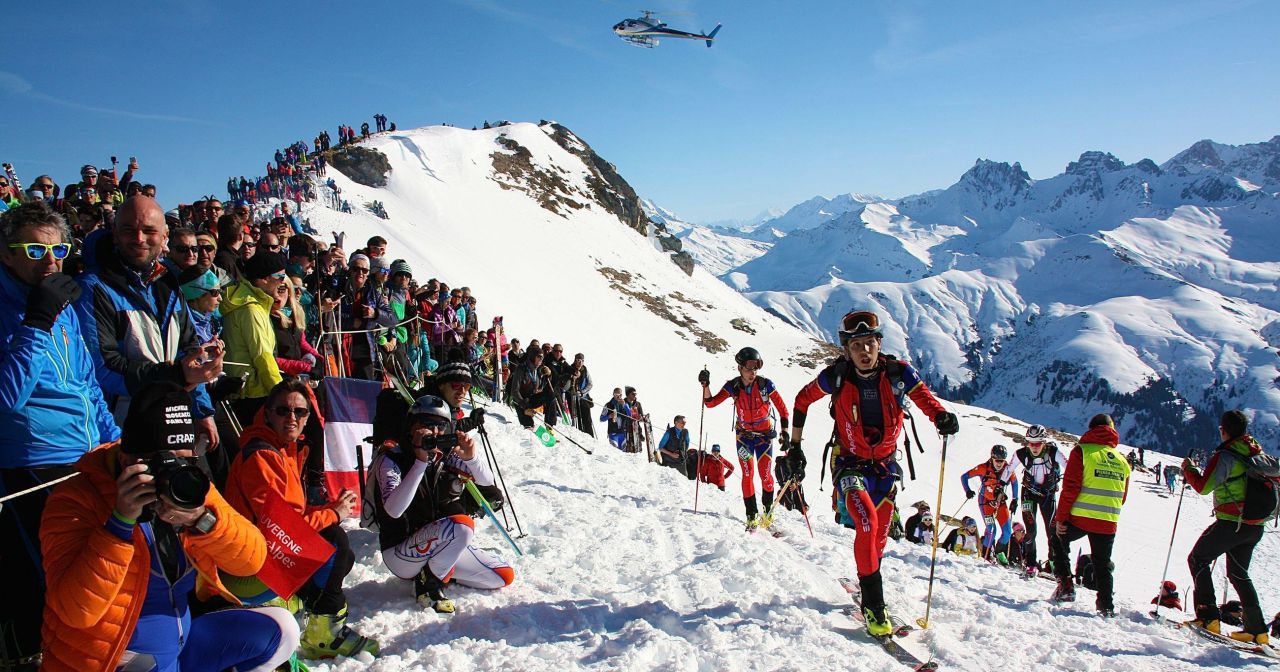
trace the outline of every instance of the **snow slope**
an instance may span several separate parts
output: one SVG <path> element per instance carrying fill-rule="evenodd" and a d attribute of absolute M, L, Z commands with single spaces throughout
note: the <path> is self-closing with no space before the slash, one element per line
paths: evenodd
<path fill-rule="evenodd" d="M 852 532 L 833 524 L 815 469 L 808 479 L 813 539 L 798 512 L 784 512 L 777 524 L 786 538 L 744 534 L 736 473 L 724 493 L 703 485 L 693 514 L 694 485 L 673 470 L 657 467 L 570 430 L 566 435 L 596 451 L 590 457 L 565 441 L 547 449 L 520 428 L 508 411 L 488 422 L 493 446 L 527 537 L 519 541 L 527 555 L 515 561 L 518 582 L 498 593 L 452 588 L 459 613 L 444 617 L 414 606 L 410 583 L 396 579 L 381 566 L 374 535 L 363 530 L 351 533 L 359 561 L 347 584 L 354 627 L 383 641 L 381 657 L 313 665 L 312 670 L 778 670 L 902 670 L 841 610 L 851 604 L 836 578 L 853 575 Z M 1023 580 L 1009 570 L 944 553 L 939 555 L 930 630 L 906 641 L 920 655 L 932 655 L 944 669 L 987 669 L 995 658 L 1008 669 L 1131 670 L 1270 669 L 1261 659 L 1216 647 L 1151 621 L 1145 614 L 1158 585 L 1177 499 L 1160 497 L 1145 474 L 1134 482 L 1121 521 L 1115 554 L 1119 615 L 1113 622 L 1093 616 L 1090 593 L 1081 588 L 1077 604 L 1059 607 L 1045 601 L 1054 585 L 1046 580 Z M 963 431 L 949 449 L 943 512 L 954 512 L 964 501 L 957 475 L 984 457 L 989 445 L 1022 425 L 980 409 L 959 406 Z M 929 548 L 890 540 L 883 568 L 891 610 L 909 622 L 922 615 L 929 568 Z M 1187 495 L 1169 577 L 1187 588 L 1186 553 L 1208 518 L 1205 499 Z M 938 439 L 926 430 L 927 453 L 916 456 L 918 481 L 908 482 L 901 503 L 936 498 Z M 1254 559 L 1255 575 L 1273 572 L 1280 553 L 1277 534 L 1267 534 Z M 709 441 L 729 443 L 727 409 L 708 412 Z M 513 555 L 487 521 L 477 525 L 479 545 Z M 1258 581 L 1268 614 L 1280 607 L 1280 592 L 1273 581 Z M 815 413 L 809 436 L 824 432 Z M 977 515 L 970 502 L 960 513 Z"/>
<path fill-rule="evenodd" d="M 1276 359 L 1280 289 L 1280 138 L 1237 147 L 1202 141 L 1160 166 L 1147 159 L 1130 165 L 1103 152 L 1085 152 L 1059 175 L 1035 181 L 1017 164 L 980 160 L 950 188 L 890 201 L 870 202 L 778 241 L 769 251 L 721 276 L 757 303 L 816 336 L 832 339 L 839 317 L 850 309 L 876 309 L 892 324 L 885 348 L 919 362 L 927 381 L 973 403 L 1051 425 L 1066 426 L 1100 402 L 1108 406 L 1134 441 L 1151 447 L 1176 445 L 1180 435 L 1212 436 L 1222 409 L 1247 408 L 1260 439 L 1272 450 L 1280 449 L 1280 367 Z M 795 207 L 813 209 L 813 200 Z"/>
<path fill-rule="evenodd" d="M 495 594 L 454 588 L 460 612 L 447 618 L 414 606 L 411 587 L 383 569 L 372 533 L 352 531 L 359 562 L 348 581 L 353 626 L 383 641 L 382 657 L 314 664 L 315 670 L 733 670 L 896 669 L 891 660 L 840 611 L 850 603 L 835 579 L 853 574 L 851 532 L 835 525 L 817 485 L 820 441 L 831 429 L 825 413 L 813 412 L 807 430 L 814 539 L 795 512 L 781 515 L 785 540 L 742 533 L 738 475 L 731 477 L 727 493 L 701 488 L 698 514 L 692 514 L 692 482 L 567 429 L 561 432 L 595 451 L 589 456 L 565 441 L 549 449 L 532 440 L 505 410 L 495 409 L 488 430 L 526 536 L 516 585 Z M 585 351 L 601 401 L 613 385 L 635 384 L 659 431 L 673 413 L 688 414 L 692 431 L 705 427 L 707 441 L 730 445 L 731 410 L 725 405 L 697 418 L 695 371 L 706 362 L 718 383 L 732 375 L 731 353 L 746 343 L 759 347 L 788 404 L 814 371 L 801 363 L 814 345 L 804 332 L 782 324 L 699 268 L 689 277 L 641 235 L 589 197 L 591 168 L 539 126 L 518 124 L 485 132 L 436 127 L 381 135 L 366 143 L 386 153 L 394 169 L 385 189 L 359 186 L 329 168 L 353 206 L 375 198 L 386 204 L 389 222 L 360 211 L 347 216 L 310 203 L 301 214 L 324 233 L 345 232 L 349 251 L 375 233 L 388 238 L 391 258 L 406 257 L 421 280 L 434 276 L 474 288 L 483 318 L 503 313 L 511 336 L 561 340 L 570 351 Z M 1092 617 L 1087 598 L 1071 607 L 1052 607 L 1043 600 L 1053 586 L 952 556 L 940 556 L 931 629 L 911 644 L 951 668 L 987 667 L 995 657 L 1017 669 L 1188 670 L 1221 667 L 1263 670 L 1259 661 L 1189 639 L 1141 616 L 1160 579 L 1176 500 L 1157 496 L 1154 486 L 1134 482 L 1115 551 L 1121 615 L 1115 624 Z M 957 476 L 1023 425 L 991 411 L 954 405 L 964 429 L 949 448 L 942 512 L 966 505 Z M 884 568 L 892 610 L 909 620 L 921 615 L 929 558 L 923 548 L 890 542 Z M 1207 520 L 1208 503 L 1190 495 L 1185 501 L 1170 576 L 1186 589 L 1185 554 Z M 915 455 L 917 476 L 898 497 L 903 504 L 937 496 L 938 439 L 922 425 L 927 452 Z M 541 190 L 494 168 L 494 154 L 519 155 L 510 140 L 529 153 L 529 165 L 564 182 Z M 929 339 L 940 349 L 947 333 L 936 321 L 892 326 L 894 338 Z M 1268 534 L 1253 561 L 1261 573 L 1277 567 L 1277 536 Z M 479 544 L 512 556 L 488 523 L 480 524 Z M 1280 607 L 1276 584 L 1259 582 L 1266 610 Z M 727 349 L 714 354 L 698 344 L 713 336 L 727 339 Z M 549 195 L 581 205 L 548 210 Z M 756 335 L 733 328 L 732 319 L 743 319 Z"/>
<path fill-rule="evenodd" d="M 754 240 L 743 235 L 741 231 L 731 231 L 688 223 L 675 214 L 648 200 L 642 200 L 644 211 L 651 221 L 679 238 L 685 251 L 689 252 L 697 263 L 713 275 L 718 276 L 733 268 L 740 266 L 763 254 L 771 248 L 773 238 L 764 241 Z"/>

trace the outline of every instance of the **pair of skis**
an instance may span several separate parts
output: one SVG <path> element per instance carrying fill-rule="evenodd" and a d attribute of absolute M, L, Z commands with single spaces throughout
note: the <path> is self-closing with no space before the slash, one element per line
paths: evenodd
<path fill-rule="evenodd" d="M 921 671 L 939 670 L 938 662 L 931 660 L 923 660 L 900 645 L 895 639 L 907 637 L 918 629 L 914 626 L 906 623 L 890 615 L 890 619 L 893 625 L 894 629 L 890 635 L 880 636 L 871 635 L 868 631 L 866 634 L 877 643 L 892 657 L 900 663 L 913 670 Z M 860 588 L 856 580 L 841 576 L 838 581 L 843 589 L 857 602 L 859 598 Z M 859 608 L 851 607 L 846 609 L 842 612 L 848 614 L 857 621 L 865 623 L 865 617 Z"/>
<path fill-rule="evenodd" d="M 1179 621 L 1160 616 L 1154 612 L 1150 614 L 1158 621 L 1177 629 L 1190 632 L 1208 641 L 1240 651 L 1273 659 L 1280 659 L 1280 651 L 1271 646 L 1239 641 L 1222 634 L 1214 633 L 1191 621 Z"/>

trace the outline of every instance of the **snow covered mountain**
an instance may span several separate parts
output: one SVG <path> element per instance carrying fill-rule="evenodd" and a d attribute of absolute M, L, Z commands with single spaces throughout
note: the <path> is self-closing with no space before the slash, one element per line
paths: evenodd
<path fill-rule="evenodd" d="M 1186 440 L 1213 441 L 1219 412 L 1231 406 L 1250 410 L 1258 436 L 1274 451 L 1280 439 L 1280 393 L 1276 351 L 1280 346 L 1280 235 L 1280 135 L 1267 142 L 1236 147 L 1203 140 L 1159 166 L 1147 159 L 1129 165 L 1106 152 L 1085 152 L 1060 175 L 1034 181 L 1020 165 L 980 160 L 950 188 L 900 199 L 865 203 L 814 228 L 794 231 L 765 254 L 722 276 L 767 310 L 815 335 L 831 339 L 840 315 L 854 307 L 877 309 L 890 321 L 885 349 L 908 356 L 923 369 L 931 385 L 979 405 L 1064 428 L 1102 408 L 1114 411 L 1128 442 L 1187 449 Z"/>
<path fill-rule="evenodd" d="M 382 641 L 382 656 L 312 663 L 317 672 L 507 669 L 514 670 L 899 670 L 842 609 L 851 604 L 836 579 L 853 574 L 850 531 L 833 524 L 817 468 L 807 475 L 813 538 L 797 513 L 780 515 L 784 539 L 742 533 L 738 473 L 723 492 L 701 485 L 693 514 L 694 485 L 676 473 L 566 429 L 558 446 L 546 449 L 518 426 L 510 410 L 492 407 L 487 430 L 525 532 L 515 585 L 495 593 L 451 587 L 460 612 L 446 617 L 415 606 L 411 587 L 384 569 L 373 533 L 351 530 L 358 563 L 347 581 L 353 627 Z M 659 432 L 673 414 L 683 412 L 710 443 L 732 446 L 728 405 L 697 416 L 695 371 L 708 363 L 717 382 L 732 375 L 732 352 L 745 344 L 757 347 L 788 402 L 829 353 L 804 332 L 773 317 L 699 267 L 687 274 L 650 231 L 638 199 L 613 168 L 567 129 L 553 125 L 516 124 L 479 132 L 439 126 L 379 135 L 361 144 L 387 158 L 386 186 L 365 187 L 330 166 L 331 174 L 357 212 L 344 214 L 308 203 L 301 214 L 326 236 L 345 233 L 348 251 L 376 233 L 388 239 L 390 256 L 407 259 L 420 281 L 433 277 L 474 288 L 482 321 L 501 313 L 511 336 L 557 341 L 585 354 L 601 401 L 613 386 L 635 385 Z M 929 629 L 903 644 L 953 670 L 989 667 L 993 654 L 1017 669 L 1264 670 L 1263 660 L 1222 649 L 1150 621 L 1144 614 L 1158 584 L 1178 500 L 1161 496 L 1147 475 L 1132 483 L 1115 546 L 1119 617 L 1110 622 L 1094 617 L 1087 591 L 1074 606 L 1053 606 L 1044 600 L 1053 584 L 945 553 L 939 557 Z M 999 413 L 948 403 L 961 417 L 962 431 L 950 444 L 941 512 L 978 515 L 956 482 L 957 472 L 984 459 L 991 445 L 1022 435 L 1025 424 Z M 908 621 L 922 615 L 930 558 L 925 547 L 890 541 L 883 566 L 893 611 Z M 939 485 L 938 440 L 927 426 L 920 427 L 927 452 L 913 454 L 918 480 L 906 480 L 898 501 L 935 500 Z M 1208 512 L 1207 500 L 1188 494 L 1173 551 L 1171 578 L 1187 588 L 1185 557 Z M 1280 558 L 1280 537 L 1268 534 L 1255 552 L 1254 567 L 1273 569 Z M 481 521 L 476 543 L 513 558 L 496 532 Z M 1271 613 L 1280 599 L 1280 584 L 1259 580 L 1264 607 Z M 831 430 L 825 412 L 809 417 L 808 437 L 822 437 Z M 910 238 L 908 256 L 930 253 L 933 233 Z M 391 217 L 384 221 L 358 207 L 376 198 Z M 934 323 L 911 324 L 913 339 L 934 338 Z M 885 214 L 878 234 L 896 230 L 886 205 L 867 208 Z M 1063 426 L 1079 432 L 1082 415 Z M 587 456 L 565 438 L 595 451 Z M 1148 462 L 1174 459 L 1148 453 Z"/>
<path fill-rule="evenodd" d="M 690 254 L 697 263 L 713 275 L 720 275 L 765 253 L 772 245 L 773 235 L 767 243 L 751 239 L 739 231 L 722 229 L 686 222 L 677 215 L 645 198 L 640 201 L 646 214 L 656 227 L 676 236 L 681 242 L 681 249 Z"/>

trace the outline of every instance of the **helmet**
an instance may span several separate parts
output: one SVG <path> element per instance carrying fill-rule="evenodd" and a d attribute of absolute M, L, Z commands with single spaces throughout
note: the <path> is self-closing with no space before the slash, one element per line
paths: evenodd
<path fill-rule="evenodd" d="M 1008 456 L 1008 450 L 1002 445 L 997 444 L 992 447 L 990 455 L 991 459 L 1003 460 L 1007 460 Z"/>
<path fill-rule="evenodd" d="M 713 444 L 711 448 L 711 452 L 714 453 L 719 453 L 721 452 L 721 448 L 719 444 Z"/>
<path fill-rule="evenodd" d="M 409 410 L 407 417 L 408 422 L 418 421 L 433 425 L 446 425 L 452 428 L 453 420 L 449 406 L 442 398 L 432 395 L 427 395 L 417 399 Z"/>
<path fill-rule="evenodd" d="M 972 526 L 976 526 L 976 521 L 973 517 L 969 516 L 965 516 L 962 520 L 963 526 L 967 527 Z"/>
<path fill-rule="evenodd" d="M 1048 436 L 1048 432 L 1044 426 L 1037 424 L 1033 424 L 1027 428 L 1025 437 L 1030 442 L 1040 442 L 1046 440 Z"/>
<path fill-rule="evenodd" d="M 738 365 L 742 366 L 751 361 L 755 361 L 759 363 L 759 368 L 763 366 L 763 360 L 760 354 L 755 348 L 749 347 L 743 347 L 735 356 L 735 360 Z"/>

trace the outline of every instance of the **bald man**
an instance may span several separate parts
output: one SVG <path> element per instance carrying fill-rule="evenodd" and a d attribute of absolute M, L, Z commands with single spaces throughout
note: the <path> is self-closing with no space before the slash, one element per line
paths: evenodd
<path fill-rule="evenodd" d="M 119 423 L 123 421 L 130 398 L 147 385 L 159 381 L 174 381 L 191 391 L 196 410 L 198 432 L 209 437 L 211 449 L 218 445 L 218 434 L 213 421 L 213 408 L 204 386 L 221 374 L 223 349 L 221 341 L 199 342 L 174 274 L 167 273 L 158 262 L 168 243 L 168 229 L 162 208 L 151 198 L 137 195 L 124 203 L 117 215 L 113 232 L 99 231 L 85 241 L 86 250 L 96 251 L 95 264 L 78 280 L 84 291 L 75 306 L 103 394 Z"/>

